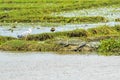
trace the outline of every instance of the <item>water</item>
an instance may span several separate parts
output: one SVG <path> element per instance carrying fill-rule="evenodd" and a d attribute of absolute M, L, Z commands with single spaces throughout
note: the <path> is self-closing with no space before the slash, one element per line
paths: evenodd
<path fill-rule="evenodd" d="M 84 9 L 80 10 L 76 10 L 65 12 L 55 13 L 51 15 L 59 16 L 70 17 L 76 17 L 80 16 L 78 17 L 89 16 L 102 16 L 108 19 L 108 20 L 113 21 L 118 18 L 120 18 L 120 7 L 114 7 L 116 6 L 112 7 L 104 7 L 96 8 Z"/>
<path fill-rule="evenodd" d="M 50 32 L 51 27 L 54 27 L 52 26 L 47 26 L 45 27 L 39 24 L 35 25 L 31 24 L 33 25 L 29 24 L 26 24 L 28 23 L 24 24 L 18 23 L 17 25 L 16 23 L 16 28 L 10 28 L 12 27 L 11 24 L 5 25 L 1 25 L 0 28 L 0 35 L 4 36 L 8 36 L 17 37 L 17 35 L 19 35 L 25 31 L 26 31 L 30 28 L 32 28 L 32 33 L 30 34 L 38 34 L 48 32 Z M 105 25 L 113 26 L 116 25 L 120 25 L 120 22 L 108 22 L 106 23 L 88 23 L 84 24 L 86 23 L 76 24 L 72 24 L 60 25 L 56 25 L 58 26 L 54 28 L 56 29 L 55 32 L 64 31 L 68 31 L 76 29 L 86 29 L 95 27 Z M 11 30 L 8 29 L 13 29 L 13 33 Z"/>
<path fill-rule="evenodd" d="M 8 30 L 12 28 L 10 27 L 13 26 L 11 23 L 7 25 L 0 25 L 0 35 L 4 36 L 8 36 L 17 37 L 17 35 L 19 35 L 25 31 L 26 31 L 30 28 L 32 28 L 32 33 L 30 34 L 37 34 L 44 33 L 48 32 L 46 33 L 50 32 L 51 27 L 55 27 L 56 31 L 54 32 L 64 31 L 68 31 L 76 29 L 86 29 L 95 27 L 105 25 L 113 26 L 116 25 L 120 25 L 120 22 L 114 22 L 116 18 L 120 18 L 120 8 L 117 6 L 112 6 L 114 7 L 110 7 L 94 8 L 79 10 L 75 10 L 66 12 L 54 13 L 50 15 L 55 16 L 60 16 L 69 17 L 88 16 L 102 16 L 108 19 L 109 21 L 110 22 L 102 23 L 89 23 L 73 24 L 69 24 L 61 25 L 60 23 L 56 24 L 44 23 L 35 25 L 31 23 L 32 24 L 26 24 L 28 23 L 24 24 L 18 23 L 13 24 L 16 25 L 16 28 L 15 28 L 11 30 Z"/>
<path fill-rule="evenodd" d="M 10 52 L 2 52 L 1 50 L 0 55 L 0 80 L 49 80 L 47 79 L 52 80 L 119 80 L 120 78 L 120 56 L 107 56 L 89 55 L 62 55 L 52 54 L 52 52 L 45 52 L 47 53 L 41 52 L 29 52 L 25 53 L 19 52 L 19 54 L 17 54 Z"/>

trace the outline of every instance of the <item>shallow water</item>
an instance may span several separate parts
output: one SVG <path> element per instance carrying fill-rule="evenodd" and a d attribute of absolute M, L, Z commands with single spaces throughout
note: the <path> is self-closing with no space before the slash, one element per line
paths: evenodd
<path fill-rule="evenodd" d="M 32 25 L 34 24 L 26 24 L 28 23 L 24 24 L 19 23 L 15 25 L 17 27 L 15 28 L 10 28 L 14 25 L 11 25 L 10 23 L 6 25 L 0 25 L 0 35 L 4 36 L 8 36 L 17 37 L 17 35 L 19 35 L 24 32 L 28 30 L 30 28 L 32 28 L 32 33 L 30 34 L 37 34 L 41 33 L 50 32 L 51 27 L 52 27 L 54 26 L 50 26 L 46 27 L 48 26 L 45 27 L 40 24 Z M 86 23 L 76 24 L 71 24 L 61 25 L 57 25 L 57 27 L 55 27 L 56 31 L 54 32 L 64 31 L 68 31 L 76 29 L 86 29 L 95 27 L 103 25 L 110 25 L 108 26 L 120 25 L 120 22 L 109 22 L 105 23 L 88 23 L 84 24 Z M 14 30 L 12 31 L 8 29 L 10 29 Z"/>
<path fill-rule="evenodd" d="M 19 54 L 14 53 L 10 52 L 2 52 L 1 50 L 0 55 L 0 80 L 119 80 L 120 78 L 120 57 L 118 56 L 111 56 L 105 57 L 107 56 L 89 55 L 62 55 L 52 54 L 52 52 L 45 52 L 47 53 L 41 52 L 29 52 L 25 53 L 19 52 Z"/>
<path fill-rule="evenodd" d="M 65 12 L 58 13 L 54 13 L 55 16 L 59 16 L 70 17 L 75 17 L 82 16 L 80 17 L 85 16 L 102 16 L 106 18 L 111 21 L 113 21 L 117 18 L 120 18 L 120 7 L 101 7 L 103 8 L 99 7 L 101 8 L 93 8 L 87 9 L 77 10 Z"/>

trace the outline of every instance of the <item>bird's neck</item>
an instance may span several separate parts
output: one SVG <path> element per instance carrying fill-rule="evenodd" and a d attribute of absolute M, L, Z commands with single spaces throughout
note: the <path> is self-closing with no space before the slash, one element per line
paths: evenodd
<path fill-rule="evenodd" d="M 30 32 L 32 32 L 31 28 L 29 31 Z"/>

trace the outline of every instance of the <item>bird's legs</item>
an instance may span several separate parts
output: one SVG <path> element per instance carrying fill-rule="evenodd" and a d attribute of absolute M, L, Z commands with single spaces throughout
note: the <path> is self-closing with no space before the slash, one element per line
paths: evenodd
<path fill-rule="evenodd" d="M 25 40 L 27 40 L 27 34 L 25 37 Z"/>

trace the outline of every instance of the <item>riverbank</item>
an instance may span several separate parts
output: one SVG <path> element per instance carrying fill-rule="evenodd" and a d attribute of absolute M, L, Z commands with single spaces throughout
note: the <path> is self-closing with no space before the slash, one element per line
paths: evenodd
<path fill-rule="evenodd" d="M 120 50 L 119 52 L 120 44 L 119 45 L 120 40 L 120 26 L 118 25 L 117 25 L 113 27 L 106 26 L 102 26 L 94 28 L 91 28 L 86 30 L 82 29 L 78 29 L 70 31 L 59 32 L 49 33 L 45 33 L 33 35 L 29 35 L 25 41 L 25 39 L 24 37 L 20 39 L 7 37 L 0 37 L 0 48 L 1 50 L 10 51 L 67 51 L 84 52 L 89 52 L 93 51 L 105 53 L 108 52 L 114 52 L 119 53 L 117 54 L 109 54 L 112 55 L 119 55 Z M 110 55 L 108 54 L 101 54 L 104 55 Z"/>

